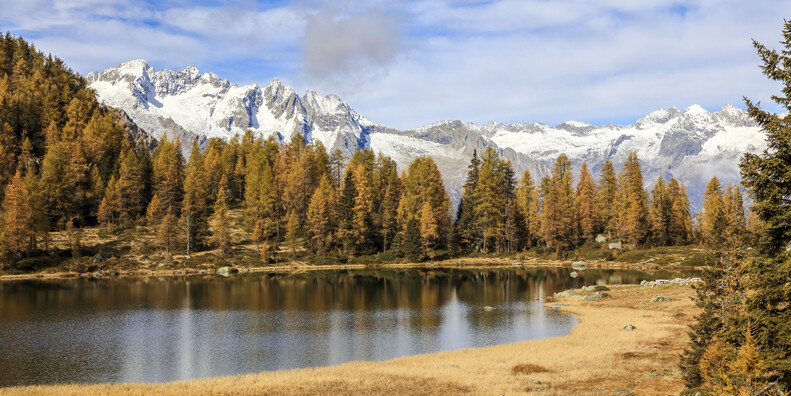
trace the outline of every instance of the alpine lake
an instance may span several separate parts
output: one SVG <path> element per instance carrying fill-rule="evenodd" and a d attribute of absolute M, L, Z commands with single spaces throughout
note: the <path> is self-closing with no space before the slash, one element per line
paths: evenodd
<path fill-rule="evenodd" d="M 517 268 L 484 269 L 442 268 L 317 271 L 294 274 L 238 274 L 227 278 L 219 276 L 88 278 L 0 282 L 0 369 L 0 387 L 38 384 L 79 383 L 163 382 L 268 371 L 334 365 L 355 360 L 379 361 L 409 355 L 509 343 L 568 334 L 577 322 L 575 317 L 545 307 L 545 299 L 557 291 L 597 284 L 636 284 L 642 281 L 690 276 L 694 272 L 681 272 L 589 269 L 573 274 L 571 268 Z"/>

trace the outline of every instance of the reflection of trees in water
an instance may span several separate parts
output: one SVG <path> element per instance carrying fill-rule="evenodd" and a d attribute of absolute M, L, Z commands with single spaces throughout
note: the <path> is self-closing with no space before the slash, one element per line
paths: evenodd
<path fill-rule="evenodd" d="M 0 319 L 9 320 L 78 308 L 99 311 L 123 309 L 180 309 L 188 305 L 195 309 L 324 312 L 334 310 L 357 311 L 408 309 L 420 313 L 419 320 L 428 324 L 437 320 L 435 312 L 454 298 L 468 306 L 494 306 L 505 303 L 533 301 L 537 297 L 548 296 L 555 292 L 597 283 L 637 283 L 644 279 L 671 278 L 680 274 L 665 272 L 645 272 L 630 270 L 583 270 L 576 279 L 569 276 L 571 268 L 519 268 L 515 269 L 469 270 L 461 269 L 362 271 L 322 272 L 302 274 L 251 274 L 228 279 L 215 277 L 42 280 L 0 283 Z"/>

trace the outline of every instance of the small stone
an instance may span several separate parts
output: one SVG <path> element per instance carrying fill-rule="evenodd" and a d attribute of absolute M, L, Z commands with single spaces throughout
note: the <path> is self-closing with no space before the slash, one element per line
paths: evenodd
<path fill-rule="evenodd" d="M 625 331 L 633 331 L 637 328 L 631 324 L 627 324 L 623 329 Z"/>
<path fill-rule="evenodd" d="M 616 389 L 611 392 L 611 394 L 628 394 L 629 392 L 628 390 L 624 389 Z"/>
<path fill-rule="evenodd" d="M 600 387 L 592 388 L 592 390 L 597 391 L 605 391 L 609 389 L 603 386 L 598 386 Z"/>
<path fill-rule="evenodd" d="M 541 381 L 540 381 L 536 379 L 529 379 L 530 382 L 537 384 L 541 384 Z"/>
<path fill-rule="evenodd" d="M 641 375 L 642 378 L 648 378 L 659 377 L 664 375 L 664 373 L 660 371 L 652 371 L 652 372 L 645 374 Z"/>
<path fill-rule="evenodd" d="M 670 298 L 666 296 L 660 295 L 654 295 L 651 300 L 651 302 L 666 302 L 670 301 Z"/>

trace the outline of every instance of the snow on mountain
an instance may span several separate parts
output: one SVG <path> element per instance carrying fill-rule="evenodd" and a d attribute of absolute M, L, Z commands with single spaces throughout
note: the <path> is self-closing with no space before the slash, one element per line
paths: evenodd
<path fill-rule="evenodd" d="M 311 141 L 320 141 L 329 149 L 339 148 L 349 155 L 356 150 L 369 147 L 391 157 L 404 169 L 417 156 L 432 155 L 443 173 L 450 196 L 457 202 L 473 150 L 481 151 L 490 145 L 511 161 L 519 174 L 528 168 L 536 178 L 545 175 L 558 155 L 565 154 L 578 166 L 586 160 L 595 173 L 606 159 L 612 159 L 618 169 L 631 151 L 636 151 L 642 162 L 646 187 L 650 189 L 660 173 L 667 178 L 673 175 L 687 184 L 693 208 L 699 208 L 703 189 L 709 178 L 716 175 L 724 182 L 739 182 L 738 161 L 744 152 L 759 152 L 765 148 L 764 135 L 744 110 L 728 105 L 712 113 L 695 104 L 682 111 L 673 107 L 652 112 L 630 125 L 592 125 L 578 121 L 568 121 L 553 127 L 542 123 L 503 124 L 493 121 L 483 125 L 453 120 L 442 121 L 406 131 L 391 129 L 366 119 L 335 95 L 322 96 L 312 90 L 300 95 L 277 79 L 262 88 L 256 84 L 239 86 L 210 73 L 201 73 L 193 66 L 178 70 L 155 70 L 142 60 L 134 60 L 86 77 L 102 103 L 124 110 L 140 128 L 156 138 L 178 136 L 187 148 L 195 138 L 201 144 L 213 137 L 228 139 L 249 129 L 260 137 L 274 135 L 285 142 L 298 132 Z"/>

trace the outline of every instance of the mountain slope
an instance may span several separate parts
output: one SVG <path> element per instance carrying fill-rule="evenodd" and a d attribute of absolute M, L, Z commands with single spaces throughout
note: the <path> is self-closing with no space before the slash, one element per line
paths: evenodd
<path fill-rule="evenodd" d="M 553 127 L 542 123 L 504 124 L 493 122 L 482 125 L 459 121 L 443 121 L 407 131 L 391 129 L 366 119 L 335 95 L 322 96 L 311 90 L 300 96 L 290 87 L 275 79 L 263 88 L 257 85 L 238 86 L 211 73 L 201 73 L 193 66 L 178 70 L 154 70 L 143 60 L 136 60 L 86 76 L 100 101 L 110 106 L 123 109 L 135 123 L 157 139 L 164 134 L 180 137 L 187 147 L 194 138 L 203 143 L 209 137 L 228 139 L 249 129 L 261 137 L 275 135 L 284 142 L 299 131 L 311 141 L 320 141 L 330 149 L 340 148 L 348 155 L 357 150 L 369 147 L 392 157 L 403 170 L 417 156 L 431 155 L 439 165 L 453 200 L 457 203 L 466 168 L 473 152 L 491 146 L 513 162 L 518 174 L 528 168 L 536 178 L 544 175 L 558 155 L 567 154 L 577 167 L 585 160 L 596 171 L 606 159 L 612 159 L 618 166 L 624 162 L 629 152 L 636 150 L 643 164 L 648 189 L 660 173 L 667 177 L 674 176 L 687 183 L 693 208 L 699 208 L 703 188 L 710 177 L 716 175 L 726 182 L 738 182 L 738 159 L 745 152 L 757 152 L 765 147 L 763 135 L 745 111 L 728 104 L 713 114 L 694 104 L 683 111 L 673 108 L 654 111 L 631 125 L 590 125 L 582 122 L 570 121 Z"/>

